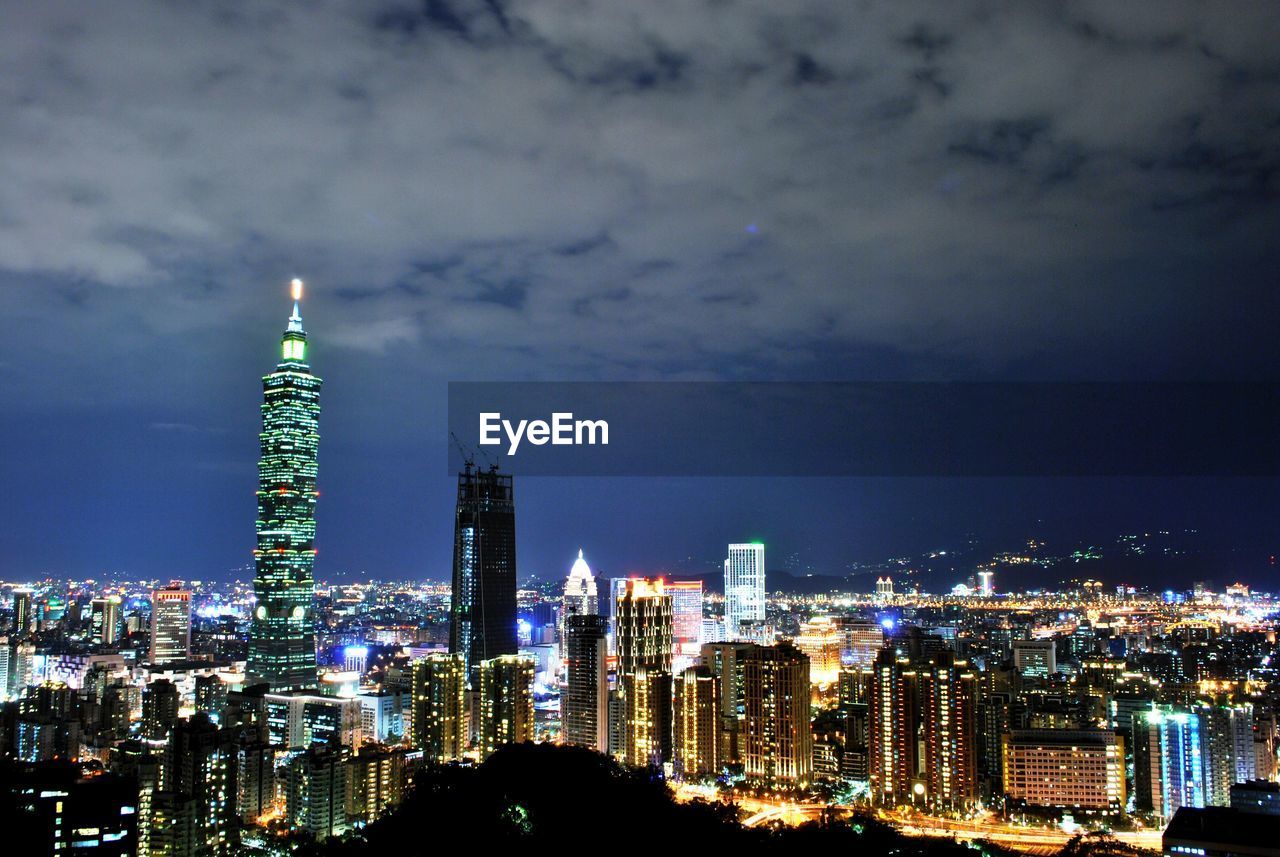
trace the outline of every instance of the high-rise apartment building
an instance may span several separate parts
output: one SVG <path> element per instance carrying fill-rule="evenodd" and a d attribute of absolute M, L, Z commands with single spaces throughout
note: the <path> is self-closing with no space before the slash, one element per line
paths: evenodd
<path fill-rule="evenodd" d="M 789 643 L 779 643 L 772 646 L 754 646 L 743 659 L 743 688 L 745 711 L 742 734 L 743 771 L 747 778 L 771 784 L 800 787 L 811 785 L 813 774 L 813 740 L 810 722 L 810 666 L 808 657 Z"/>
<path fill-rule="evenodd" d="M 34 621 L 33 604 L 33 592 L 28 589 L 13 589 L 14 633 L 19 639 L 32 631 Z"/>
<path fill-rule="evenodd" d="M 931 656 L 917 671 L 920 688 L 920 719 L 924 749 L 924 769 L 925 801 L 935 809 L 958 810 L 971 808 L 978 799 L 977 708 L 977 675 L 965 662 L 957 661 L 951 652 L 945 651 Z"/>
<path fill-rule="evenodd" d="M 151 597 L 151 643 L 149 659 L 152 664 L 163 664 L 187 660 L 190 656 L 191 618 L 191 592 L 178 585 L 153 590 Z"/>
<path fill-rule="evenodd" d="M 423 750 L 425 760 L 441 763 L 460 759 L 467 746 L 468 729 L 466 699 L 466 666 L 461 654 L 432 653 L 413 662 L 411 682 L 411 742 L 414 747 Z"/>
<path fill-rule="evenodd" d="M 314 633 L 314 576 L 319 398 L 322 380 L 312 373 L 307 359 L 307 336 L 300 316 L 301 280 L 293 280 L 294 307 L 282 339 L 281 358 L 274 371 L 263 377 L 262 431 L 260 435 L 259 480 L 254 590 L 257 602 L 253 612 L 246 669 L 250 682 L 266 682 L 274 692 L 312 688 L 318 683 Z"/>
<path fill-rule="evenodd" d="M 472 688 L 478 684 L 477 670 L 480 662 L 501 656 L 517 654 L 515 509 L 512 477 L 498 472 L 496 465 L 486 470 L 474 469 L 469 462 L 459 475 L 455 519 L 450 636 L 450 652 L 462 654 Z"/>
<path fill-rule="evenodd" d="M 1204 748 L 1202 723 L 1195 713 L 1166 706 L 1155 706 L 1149 710 L 1135 715 L 1133 720 L 1135 805 L 1137 809 L 1151 812 L 1159 818 L 1167 820 L 1181 807 L 1205 807 Z"/>
<path fill-rule="evenodd" d="M 517 655 L 505 655 L 482 661 L 479 666 L 479 697 L 480 715 L 479 734 L 481 758 L 487 757 L 501 747 L 508 744 L 532 742 L 535 736 L 534 714 L 532 692 L 535 670 L 535 662 Z"/>
<path fill-rule="evenodd" d="M 751 627 L 764 622 L 766 615 L 765 561 L 765 545 L 758 543 L 730 544 L 723 569 L 724 591 L 725 636 L 727 640 L 752 639 L 756 636 Z"/>
<path fill-rule="evenodd" d="M 561 707 L 562 735 L 565 743 L 589 747 L 603 753 L 608 751 L 608 707 L 607 620 L 599 615 L 571 615 L 566 618 L 564 646 L 565 682 L 560 695 Z"/>
<path fill-rule="evenodd" d="M 237 736 L 234 730 L 220 728 L 203 713 L 198 713 L 188 720 L 181 720 L 173 727 L 164 752 L 164 761 L 160 775 L 159 792 L 176 792 L 192 801 L 193 838 L 197 845 L 197 852 L 216 855 L 232 853 L 239 840 L 235 797 L 237 793 L 238 755 Z"/>
<path fill-rule="evenodd" d="M 687 668 L 674 679 L 673 763 L 676 774 L 687 779 L 719 775 L 721 768 L 721 699 L 720 680 L 710 666 L 703 665 Z"/>
<path fill-rule="evenodd" d="M 304 831 L 317 841 L 340 835 L 349 828 L 346 814 L 347 792 L 346 777 L 347 776 L 346 753 L 333 747 L 310 747 L 292 759 L 288 765 L 285 808 L 286 817 L 291 827 Z"/>

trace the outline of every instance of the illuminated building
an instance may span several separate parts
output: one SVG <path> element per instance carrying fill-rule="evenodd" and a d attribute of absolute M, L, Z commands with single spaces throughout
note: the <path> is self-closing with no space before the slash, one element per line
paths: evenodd
<path fill-rule="evenodd" d="M 452 583 L 452 596 L 449 651 L 463 656 L 469 682 L 475 687 L 478 663 L 497 657 L 518 654 L 516 588 L 515 512 L 512 476 L 498 473 L 496 465 L 486 471 L 474 470 L 469 462 L 458 479 Z"/>
<path fill-rule="evenodd" d="M 795 646 L 809 658 L 811 682 L 815 685 L 826 687 L 837 682 L 842 663 L 841 651 L 842 637 L 840 631 L 829 617 L 817 617 L 801 623 L 799 634 L 795 640 Z"/>
<path fill-rule="evenodd" d="M 0 786 L 7 803 L 5 835 L 12 853 L 49 855 L 90 853 L 98 857 L 132 857 L 137 853 L 138 839 L 137 788 L 127 777 L 105 773 L 89 776 L 76 764 L 21 766 L 9 771 Z"/>
<path fill-rule="evenodd" d="M 661 579 L 629 578 L 621 582 L 621 590 L 615 605 L 615 623 L 618 681 L 625 711 L 623 756 L 629 765 L 644 766 L 668 760 L 671 754 L 672 716 L 672 647 L 673 631 L 672 600 Z"/>
<path fill-rule="evenodd" d="M 13 589 L 14 631 L 19 638 L 30 633 L 32 629 L 34 616 L 33 609 L 33 592 L 28 589 Z"/>
<path fill-rule="evenodd" d="M 361 705 L 361 729 L 363 740 L 372 740 L 379 743 L 394 742 L 398 743 L 404 735 L 403 696 L 399 689 L 384 688 L 380 690 L 361 691 L 356 697 Z"/>
<path fill-rule="evenodd" d="M 757 542 L 745 544 L 730 544 L 724 566 L 724 595 L 725 635 L 728 640 L 742 639 L 744 635 L 744 624 L 755 625 L 766 619 L 765 546 Z"/>
<path fill-rule="evenodd" d="M 96 598 L 91 601 L 91 608 L 90 631 L 95 642 L 104 645 L 113 645 L 119 640 L 121 621 L 121 599 L 117 596 Z"/>
<path fill-rule="evenodd" d="M 1057 672 L 1055 646 L 1053 640 L 1015 640 L 1011 643 L 1015 669 L 1024 677 L 1046 678 Z"/>
<path fill-rule="evenodd" d="M 404 750 L 370 746 L 365 746 L 360 753 L 347 760 L 346 785 L 346 815 L 349 823 L 359 822 L 368 823 L 376 820 L 401 803 L 406 779 Z"/>
<path fill-rule="evenodd" d="M 898 658 L 892 647 L 885 647 L 874 662 L 870 710 L 869 737 L 869 775 L 872 801 L 891 806 L 910 801 L 917 766 L 917 701 L 918 683 L 916 671 L 907 660 Z"/>
<path fill-rule="evenodd" d="M 1177 710 L 1169 706 L 1156 706 L 1134 717 L 1134 764 L 1135 804 L 1137 809 L 1150 811 L 1158 817 L 1167 820 L 1181 807 L 1202 807 L 1206 804 L 1203 761 L 1203 737 L 1200 718 L 1191 712 Z"/>
<path fill-rule="evenodd" d="M 920 686 L 920 716 L 924 753 L 924 799 L 935 808 L 962 809 L 971 807 L 977 800 L 977 738 L 976 675 L 964 662 L 957 662 L 951 652 L 941 652 L 931 657 L 928 663 L 919 667 L 917 675 Z"/>
<path fill-rule="evenodd" d="M 884 628 L 877 622 L 842 617 L 836 620 L 837 626 L 843 636 L 841 659 L 845 665 L 857 667 L 870 667 L 884 644 Z"/>
<path fill-rule="evenodd" d="M 181 720 L 173 727 L 164 752 L 164 761 L 160 774 L 159 791 L 181 794 L 192 801 L 192 835 L 199 853 L 228 854 L 239 841 L 235 799 L 237 793 L 238 751 L 235 731 L 220 728 L 203 713 L 198 713 L 189 720 Z"/>
<path fill-rule="evenodd" d="M 810 683 L 809 658 L 787 642 L 771 646 L 754 646 L 743 659 L 743 688 L 745 711 L 742 734 L 743 769 L 747 778 L 771 784 L 805 787 L 812 783 L 813 740 L 810 722 Z"/>
<path fill-rule="evenodd" d="M 481 757 L 485 758 L 502 746 L 516 743 L 533 742 L 535 734 L 534 713 L 532 695 L 535 667 L 532 661 L 516 655 L 505 655 L 483 661 L 479 665 L 479 696 L 480 714 L 479 733 Z"/>
<path fill-rule="evenodd" d="M 1251 781 L 1256 777 L 1256 761 L 1253 736 L 1254 726 L 1252 705 L 1227 706 L 1196 706 L 1193 711 L 1200 719 L 1202 729 L 1205 800 L 1206 806 L 1229 806 L 1231 802 L 1231 788 L 1235 783 Z"/>
<path fill-rule="evenodd" d="M 720 771 L 721 720 L 720 703 L 721 699 L 720 680 L 710 667 L 703 665 L 688 668 L 674 678 L 674 690 L 673 762 L 676 775 L 686 778 L 718 775 Z"/>
<path fill-rule="evenodd" d="M 180 704 L 180 694 L 177 687 L 168 679 L 159 679 L 150 683 L 142 693 L 142 730 L 144 737 L 154 741 L 165 741 L 170 729 L 177 723 Z"/>
<path fill-rule="evenodd" d="M 330 747 L 311 747 L 290 761 L 288 766 L 285 811 L 290 827 L 304 831 L 318 841 L 342 834 L 348 829 L 346 813 L 346 778 L 347 770 L 345 753 Z"/>
<path fill-rule="evenodd" d="M 978 572 L 979 584 L 978 592 L 981 597 L 988 598 L 994 596 L 994 572 L 990 570 L 982 570 Z"/>
<path fill-rule="evenodd" d="M 362 706 L 358 698 L 342 698 L 321 694 L 315 691 L 285 691 L 266 693 L 263 698 L 269 740 L 275 746 L 287 749 L 299 749 L 318 744 L 356 748 L 362 743 Z"/>
<path fill-rule="evenodd" d="M 719 758 L 722 765 L 741 764 L 741 729 L 745 714 L 743 675 L 743 660 L 755 644 L 739 642 L 717 642 L 703 645 L 701 651 L 702 662 L 707 665 L 718 679 L 721 694 L 720 709 L 722 722 Z"/>
<path fill-rule="evenodd" d="M 696 654 L 702 641 L 702 626 L 703 584 L 701 580 L 687 580 L 666 582 L 666 592 L 672 596 L 673 638 L 677 654 Z"/>
<path fill-rule="evenodd" d="M 158 791 L 152 796 L 150 825 L 146 835 L 150 857 L 192 857 L 197 854 L 196 825 L 196 803 L 192 797 L 175 792 Z"/>
<path fill-rule="evenodd" d="M 351 645 L 343 648 L 343 667 L 345 671 L 352 672 L 362 675 L 367 670 L 369 649 L 365 646 Z"/>
<path fill-rule="evenodd" d="M 246 670 L 251 682 L 265 682 L 275 691 L 314 688 L 317 680 L 313 609 L 314 588 L 315 526 L 319 399 L 322 380 L 312 373 L 307 360 L 307 338 L 300 315 L 301 280 L 293 280 L 294 309 L 282 338 L 281 359 L 275 371 L 263 377 L 262 431 L 260 435 L 259 481 L 254 589 L 256 600 L 251 626 Z"/>
<path fill-rule="evenodd" d="M 567 616 L 565 628 L 565 682 L 560 695 L 563 743 L 590 747 L 603 753 L 608 751 L 608 705 L 607 620 L 597 615 L 586 614 Z"/>
<path fill-rule="evenodd" d="M 465 663 L 461 654 L 432 653 L 423 658 L 413 661 L 411 681 L 411 742 L 414 747 L 423 750 L 425 760 L 441 763 L 460 759 L 466 747 L 468 731 L 466 704 L 466 687 L 467 679 Z"/>
<path fill-rule="evenodd" d="M 885 601 L 892 600 L 894 596 L 894 588 L 892 579 L 887 576 L 877 578 L 875 585 L 875 593 L 878 600 Z"/>
<path fill-rule="evenodd" d="M 178 586 L 171 586 L 153 591 L 151 597 L 151 643 L 149 659 L 152 664 L 163 664 L 187 660 L 190 656 L 191 616 L 191 592 Z"/>
<path fill-rule="evenodd" d="M 565 623 L 570 616 L 581 615 L 599 615 L 597 582 L 583 556 L 583 551 L 579 550 L 577 559 L 573 563 L 564 587 L 561 609 L 561 633 L 563 638 Z"/>
<path fill-rule="evenodd" d="M 1124 810 L 1126 804 L 1124 747 L 1123 740 L 1110 730 L 1070 730 L 1014 729 L 1003 738 L 1003 790 L 1009 799 L 1029 806 L 1113 812 Z"/>
<path fill-rule="evenodd" d="M 246 824 L 255 824 L 262 816 L 267 815 L 275 809 L 275 772 L 276 752 L 270 745 L 256 740 L 248 740 L 237 749 L 236 806 L 240 819 Z"/>

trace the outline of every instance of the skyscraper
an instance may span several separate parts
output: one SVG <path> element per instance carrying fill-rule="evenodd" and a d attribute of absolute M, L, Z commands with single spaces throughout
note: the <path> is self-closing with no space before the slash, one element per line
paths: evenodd
<path fill-rule="evenodd" d="M 873 801 L 891 806 L 910 799 L 909 795 L 917 764 L 916 714 L 918 687 L 917 673 L 907 660 L 898 657 L 893 647 L 885 647 L 875 659 L 870 706 L 869 743 L 871 796 Z"/>
<path fill-rule="evenodd" d="M 1203 733 L 1200 719 L 1195 713 L 1166 706 L 1154 706 L 1149 710 L 1135 715 L 1133 721 L 1135 802 L 1137 809 L 1152 811 L 1157 817 L 1168 820 L 1181 807 L 1205 807 L 1205 783 L 1203 757 Z"/>
<path fill-rule="evenodd" d="M 499 656 L 517 654 L 515 516 L 512 476 L 498 473 L 496 465 L 487 470 L 477 470 L 468 462 L 459 476 L 455 524 L 450 635 L 450 652 L 462 654 L 467 670 L 468 679 L 474 688 L 478 682 L 477 669 L 479 663 Z"/>
<path fill-rule="evenodd" d="M 113 645 L 118 641 L 121 621 L 121 599 L 117 596 L 91 599 L 91 609 L 90 628 L 95 642 L 105 645 Z"/>
<path fill-rule="evenodd" d="M 721 742 L 720 680 L 711 667 L 703 665 L 688 668 L 674 679 L 674 695 L 673 761 L 676 773 L 686 779 L 719 774 L 722 762 L 720 755 Z"/>
<path fill-rule="evenodd" d="M 789 643 L 779 643 L 772 646 L 754 646 L 743 659 L 743 673 L 745 716 L 743 727 L 743 770 L 747 778 L 774 784 L 803 787 L 811 785 L 813 772 L 813 741 L 810 720 L 810 689 L 809 658 Z"/>
<path fill-rule="evenodd" d="M 701 580 L 669 581 L 665 587 L 672 597 L 674 643 L 678 654 L 694 655 L 698 653 L 702 640 L 703 584 Z"/>
<path fill-rule="evenodd" d="M 927 801 L 937 809 L 968 809 L 977 802 L 977 736 L 976 675 L 964 662 L 956 660 L 952 651 L 936 653 L 927 665 L 920 668 L 921 694 L 921 720 L 924 749 L 924 777 Z"/>
<path fill-rule="evenodd" d="M 465 702 L 466 672 L 462 656 L 457 654 L 433 653 L 412 663 L 411 728 L 412 744 L 423 751 L 425 760 L 440 763 L 460 759 L 466 747 L 468 733 Z"/>
<path fill-rule="evenodd" d="M 274 690 L 306 689 L 317 685 L 317 672 L 313 620 L 315 521 L 319 400 L 322 380 L 311 372 L 306 356 L 307 340 L 299 310 L 302 281 L 293 280 L 294 309 L 282 338 L 281 359 L 274 372 L 264 376 L 263 429 L 260 435 L 260 447 L 255 588 L 257 603 L 253 615 L 246 671 L 252 681 L 266 682 Z"/>
<path fill-rule="evenodd" d="M 15 589 L 13 593 L 14 611 L 14 632 L 20 638 L 31 632 L 33 617 L 33 592 L 28 589 Z"/>
<path fill-rule="evenodd" d="M 608 747 L 607 620 L 598 615 L 569 615 L 566 620 L 564 645 L 566 672 L 566 680 L 560 696 L 563 739 L 565 743 L 590 747 L 604 753 Z"/>
<path fill-rule="evenodd" d="M 479 728 L 481 758 L 488 756 L 506 744 L 532 742 L 535 735 L 532 689 L 535 670 L 534 662 L 516 655 L 503 655 L 479 663 L 480 723 Z"/>
<path fill-rule="evenodd" d="M 191 615 L 190 592 L 178 586 L 170 586 L 152 591 L 151 606 L 151 636 L 150 661 L 154 664 L 162 664 L 185 660 L 190 656 Z"/>
<path fill-rule="evenodd" d="M 579 550 L 577 558 L 572 565 L 570 572 L 565 584 L 561 608 L 561 626 L 562 632 L 568 617 L 576 615 L 599 615 L 597 582 L 583 556 L 583 551 Z"/>
<path fill-rule="evenodd" d="M 728 640 L 743 639 L 743 623 L 750 625 L 763 622 L 765 618 L 765 567 L 764 544 L 758 543 L 730 544 L 724 566 L 724 586 L 725 635 Z M 755 636 L 748 632 L 747 637 Z"/>
<path fill-rule="evenodd" d="M 642 767 L 670 759 L 672 731 L 672 603 L 661 579 L 630 578 L 624 581 L 615 609 L 618 678 L 625 711 L 625 733 L 623 753 L 628 764 Z"/>

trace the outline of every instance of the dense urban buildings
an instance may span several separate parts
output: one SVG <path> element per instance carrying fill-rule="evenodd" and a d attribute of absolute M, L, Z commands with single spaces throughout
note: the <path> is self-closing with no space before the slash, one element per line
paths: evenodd
<path fill-rule="evenodd" d="M 151 595 L 151 649 L 149 658 L 151 663 L 160 665 L 188 659 L 190 652 L 191 618 L 191 593 L 179 586 L 171 586 L 153 591 Z"/>
<path fill-rule="evenodd" d="M 276 691 L 313 688 L 317 680 L 313 607 L 318 430 L 320 378 L 313 374 L 307 361 L 307 340 L 299 310 L 302 282 L 293 280 L 294 307 L 281 342 L 281 358 L 274 372 L 263 377 L 262 431 L 260 437 L 259 484 L 254 589 L 257 602 L 250 634 L 247 671 L 251 681 L 263 681 Z"/>

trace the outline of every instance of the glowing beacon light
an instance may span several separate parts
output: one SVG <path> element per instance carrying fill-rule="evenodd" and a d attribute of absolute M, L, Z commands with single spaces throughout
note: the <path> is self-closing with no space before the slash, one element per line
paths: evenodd
<path fill-rule="evenodd" d="M 301 300 L 303 287 L 303 282 L 300 278 L 295 278 L 291 281 L 292 299 L 296 301 Z"/>

